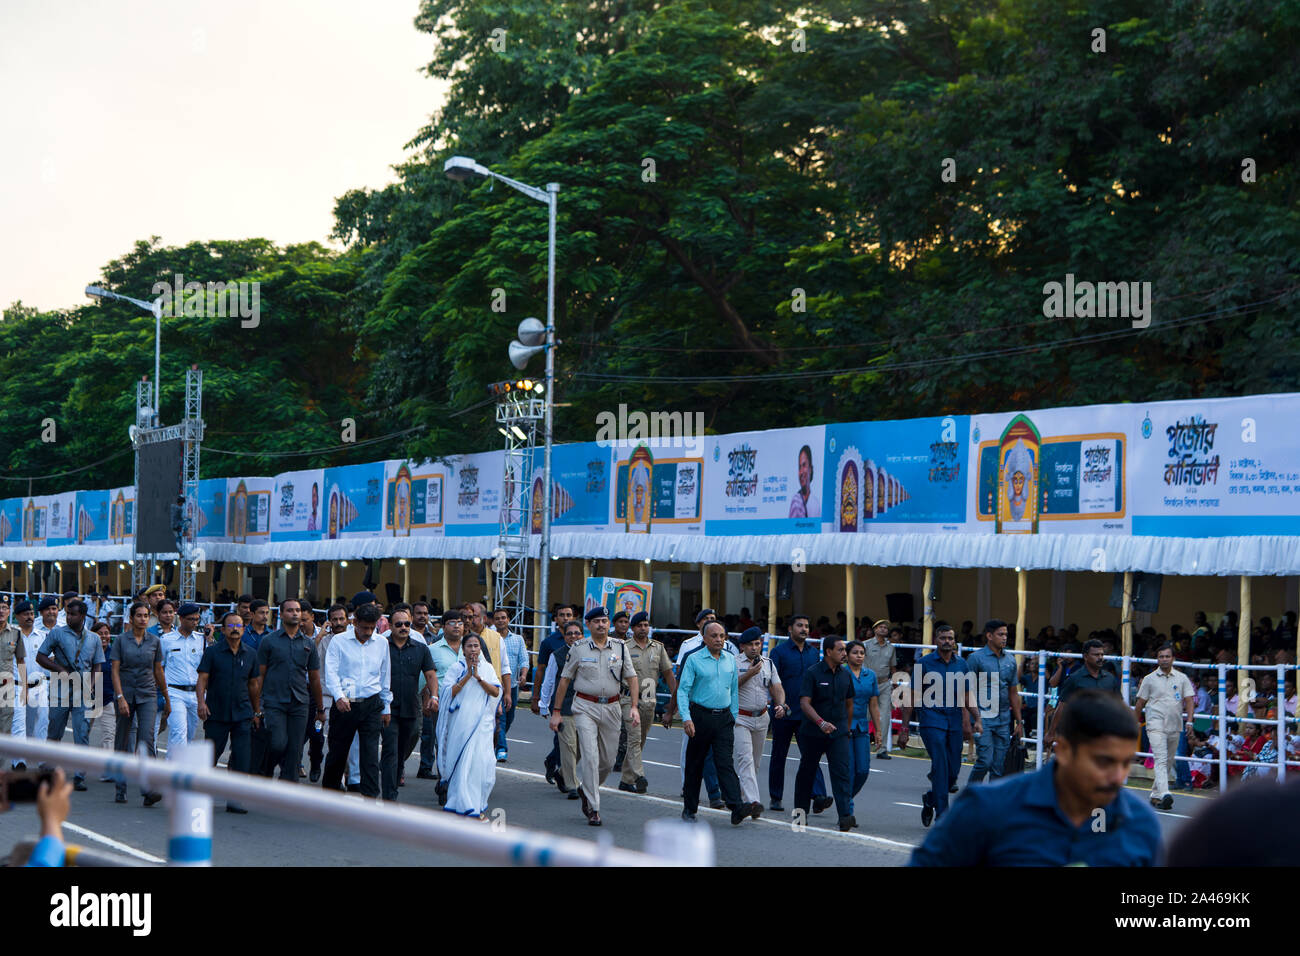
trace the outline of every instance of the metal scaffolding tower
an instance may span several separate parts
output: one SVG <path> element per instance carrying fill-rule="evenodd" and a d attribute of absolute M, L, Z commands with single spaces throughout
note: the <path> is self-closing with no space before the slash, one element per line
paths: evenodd
<path fill-rule="evenodd" d="M 512 620 L 522 624 L 524 612 L 532 607 L 527 588 L 529 543 L 531 524 L 522 504 L 532 484 L 534 453 L 537 449 L 538 427 L 545 417 L 545 401 L 526 390 L 515 390 L 506 393 L 496 406 L 496 420 L 505 439 L 505 448 L 498 543 L 492 559 L 494 608 L 507 608 Z M 539 611 L 534 614 L 534 624 L 544 623 Z"/>
<path fill-rule="evenodd" d="M 181 481 L 185 502 L 183 508 L 186 529 L 178 559 L 181 570 L 179 595 L 182 602 L 195 600 L 197 562 L 194 558 L 195 542 L 198 530 L 198 508 L 197 487 L 199 479 L 200 451 L 204 428 L 202 417 L 202 372 L 195 365 L 186 371 L 185 408 L 184 420 L 178 425 L 160 426 L 152 388 L 146 379 L 137 383 L 136 424 L 133 440 L 135 459 L 134 483 L 137 533 L 140 495 L 140 448 L 146 444 L 175 440 L 183 441 L 183 451 Z M 138 551 L 139 535 L 133 535 L 134 557 L 132 563 L 132 595 L 152 583 L 159 555 L 155 553 L 142 554 Z"/>

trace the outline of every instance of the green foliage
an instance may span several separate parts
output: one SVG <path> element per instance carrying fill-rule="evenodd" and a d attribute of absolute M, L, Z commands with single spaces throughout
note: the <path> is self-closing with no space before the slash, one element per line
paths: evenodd
<path fill-rule="evenodd" d="M 514 375 L 504 351 L 520 318 L 546 315 L 546 207 L 500 183 L 448 181 L 442 161 L 460 153 L 529 184 L 560 183 L 556 286 L 558 441 L 591 439 L 596 413 L 626 401 L 632 408 L 702 410 L 712 431 L 1065 404 L 1300 389 L 1292 308 L 1300 272 L 1297 158 L 1300 154 L 1300 23 L 1295 0 L 885 0 L 802 5 L 778 0 L 488 0 L 423 0 L 415 25 L 435 41 L 428 75 L 450 82 L 450 94 L 411 141 L 423 150 L 387 189 L 350 191 L 335 201 L 335 232 L 347 254 L 250 240 L 164 249 L 149 241 L 104 269 L 105 283 L 137 298 L 178 271 L 198 281 L 250 278 L 262 282 L 262 325 L 247 331 L 230 319 L 165 321 L 164 411 L 179 408 L 178 375 L 190 360 L 204 366 L 210 447 L 261 453 L 257 458 L 205 457 L 204 474 L 268 472 L 403 453 L 434 455 L 496 446 L 484 385 Z M 151 319 L 111 303 L 56 317 L 15 305 L 0 326 L 0 429 L 10 474 L 44 474 L 98 459 L 115 446 L 131 413 L 130 383 L 151 364 Z M 1145 332 L 1121 318 L 1045 318 L 1043 285 L 1069 273 L 1088 281 L 1152 282 L 1156 316 Z M 271 458 L 267 452 L 337 445 L 341 417 L 357 418 L 359 439 L 418 426 L 410 440 L 310 458 Z M 73 487 L 130 480 L 125 457 Z M 39 422 L 49 414 L 61 423 L 57 445 L 41 444 Z M 31 354 L 57 357 L 32 377 Z M 1106 52 L 1093 52 L 1094 29 L 1106 30 Z M 1257 181 L 1242 182 L 1244 159 L 1254 160 Z M 940 176 L 946 158 L 955 163 L 955 182 Z"/>

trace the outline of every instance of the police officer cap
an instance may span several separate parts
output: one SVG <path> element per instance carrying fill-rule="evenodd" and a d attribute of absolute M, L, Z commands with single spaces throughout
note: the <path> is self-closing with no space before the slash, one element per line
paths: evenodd
<path fill-rule="evenodd" d="M 649 621 L 649 617 L 648 613 L 644 611 L 641 611 L 631 617 L 630 622 L 630 626 L 634 627 L 640 623 Z"/>
<path fill-rule="evenodd" d="M 52 596 L 46 596 L 41 599 L 37 607 L 38 612 L 47 608 L 56 607 L 58 602 Z"/>
<path fill-rule="evenodd" d="M 15 615 L 23 613 L 32 610 L 32 605 L 30 601 L 25 599 L 18 601 L 13 610 Z"/>
<path fill-rule="evenodd" d="M 199 614 L 201 610 L 200 606 L 191 602 L 187 602 L 180 605 L 178 612 L 178 617 L 185 617 L 190 615 Z"/>
<path fill-rule="evenodd" d="M 602 606 L 598 605 L 585 613 L 584 620 L 586 621 L 590 621 L 596 618 L 608 617 L 608 610 Z"/>
<path fill-rule="evenodd" d="M 743 645 L 762 638 L 762 631 L 760 627 L 756 626 L 752 626 L 741 633 L 737 640 L 737 645 Z"/>
<path fill-rule="evenodd" d="M 354 608 L 359 607 L 364 604 L 371 603 L 378 603 L 377 596 L 372 592 L 367 590 L 357 593 L 353 598 L 351 602 Z"/>
<path fill-rule="evenodd" d="M 625 619 L 628 618 L 628 613 L 624 610 L 619 610 L 612 615 L 611 622 L 615 622 L 621 618 Z"/>
<path fill-rule="evenodd" d="M 716 618 L 716 612 L 711 608 L 704 608 L 696 615 L 695 622 L 697 625 L 701 623 L 707 615 L 714 615 Z"/>

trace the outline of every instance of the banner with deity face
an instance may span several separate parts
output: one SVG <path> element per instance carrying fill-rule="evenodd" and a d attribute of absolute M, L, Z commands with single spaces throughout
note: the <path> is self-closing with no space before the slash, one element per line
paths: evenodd
<path fill-rule="evenodd" d="M 625 611 L 629 618 L 642 611 L 649 612 L 652 606 L 653 584 L 648 582 L 608 577 L 594 577 L 587 579 L 584 600 L 584 614 L 598 606 L 604 607 L 610 616 L 619 611 Z M 611 634 L 613 630 L 611 621 Z"/>
<path fill-rule="evenodd" d="M 700 457 L 692 457 L 682 448 L 653 448 L 644 442 L 614 444 L 614 516 L 610 528 L 617 532 L 642 533 L 703 534 L 704 526 L 702 509 L 704 460 Z"/>
<path fill-rule="evenodd" d="M 106 490 L 80 491 L 76 493 L 74 524 L 75 543 L 80 544 L 109 542 L 110 491 Z"/>
<path fill-rule="evenodd" d="M 227 536 L 230 541 L 236 543 L 251 543 L 264 542 L 270 540 L 271 501 L 274 491 L 275 479 L 270 477 L 226 478 L 226 496 Z"/>
<path fill-rule="evenodd" d="M 823 523 L 822 472 L 825 456 L 825 427 L 813 427 L 707 436 L 704 470 L 704 508 L 707 535 L 741 535 L 795 533 L 819 533 Z"/>
<path fill-rule="evenodd" d="M 510 497 L 511 526 L 518 534 L 523 520 L 523 489 L 519 478 L 506 477 L 503 485 L 505 451 L 495 451 L 476 454 L 452 456 L 440 462 L 445 478 L 445 535 L 464 537 L 496 536 L 499 532 L 500 510 L 506 497 Z M 512 464 L 511 475 L 522 470 L 522 459 L 516 458 Z"/>
<path fill-rule="evenodd" d="M 445 527 L 444 496 L 446 477 L 442 465 L 426 460 L 418 462 L 403 459 L 385 461 L 385 495 L 384 534 L 396 537 L 407 537 L 413 535 L 442 535 Z"/>
<path fill-rule="evenodd" d="M 324 469 L 311 469 L 301 471 L 282 473 L 275 477 L 271 505 L 271 540 L 319 540 L 323 535 L 325 507 L 324 488 Z"/>
<path fill-rule="evenodd" d="M 375 462 L 324 469 L 324 540 L 345 538 L 370 536 L 380 533 L 382 528 L 385 461 Z"/>
<path fill-rule="evenodd" d="M 1129 509 L 1126 480 L 1130 442 L 1127 406 L 1094 406 L 1087 409 L 1052 409 L 1028 412 L 973 416 L 970 443 L 973 457 L 971 483 L 973 525 L 977 530 L 998 533 L 1120 533 L 1127 530 Z"/>
<path fill-rule="evenodd" d="M 22 520 L 22 540 L 24 545 L 42 547 L 46 545 L 49 529 L 49 500 L 45 495 L 22 498 L 21 508 Z"/>
<path fill-rule="evenodd" d="M 603 532 L 608 530 L 611 518 L 611 449 L 594 442 L 553 446 L 552 450 L 551 525 L 554 529 L 572 532 L 592 531 Z M 541 534 L 544 505 L 544 452 L 539 448 L 534 455 L 533 470 L 526 497 L 525 510 L 532 534 Z"/>
<path fill-rule="evenodd" d="M 886 532 L 965 531 L 966 513 L 966 452 L 970 421 L 966 415 L 940 418 L 825 425 L 827 467 L 821 481 L 824 532 Z"/>

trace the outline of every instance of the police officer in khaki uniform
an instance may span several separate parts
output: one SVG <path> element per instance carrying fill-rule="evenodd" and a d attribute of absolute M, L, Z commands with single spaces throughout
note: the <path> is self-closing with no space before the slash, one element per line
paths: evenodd
<path fill-rule="evenodd" d="M 10 606 L 8 595 L 0 595 L 0 735 L 11 735 L 14 712 L 14 703 L 21 700 L 21 691 L 26 685 L 25 649 L 20 629 L 9 620 Z M 17 673 L 17 683 L 14 678 L 15 669 Z"/>
<path fill-rule="evenodd" d="M 625 644 L 638 680 L 640 698 L 635 709 L 630 691 L 623 696 L 622 705 L 624 728 L 627 735 L 627 750 L 618 789 L 631 792 L 647 793 L 648 782 L 644 774 L 642 752 L 655 713 L 657 684 L 661 680 L 667 684 L 670 694 L 676 695 L 676 685 L 671 658 L 664 644 L 650 638 L 651 627 L 647 612 L 641 611 L 631 617 L 631 639 Z M 638 711 L 639 731 L 635 728 L 632 718 L 633 709 Z"/>
<path fill-rule="evenodd" d="M 625 644 L 610 637 L 608 611 L 598 606 L 587 612 L 585 619 L 592 637 L 580 640 L 570 649 L 554 696 L 563 700 L 571 682 L 574 688 L 573 717 L 579 740 L 579 773 L 582 808 L 590 826 L 600 826 L 599 805 L 599 787 L 610 772 L 614 762 L 622 719 L 621 701 L 623 682 L 627 681 L 632 698 L 639 699 L 638 679 Z M 559 713 L 553 712 L 549 723 L 553 731 L 558 729 L 561 721 Z M 639 710 L 633 709 L 631 719 L 632 727 L 637 729 L 640 722 Z"/>

